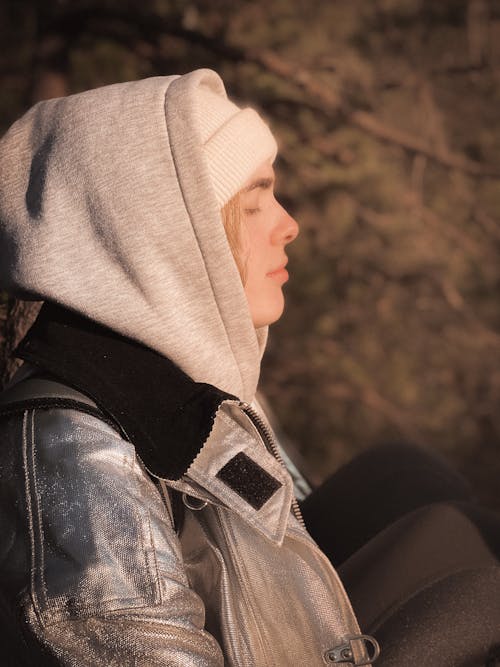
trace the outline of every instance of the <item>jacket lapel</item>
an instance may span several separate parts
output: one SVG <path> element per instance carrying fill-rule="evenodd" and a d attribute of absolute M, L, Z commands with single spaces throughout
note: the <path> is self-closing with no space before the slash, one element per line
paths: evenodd
<path fill-rule="evenodd" d="M 225 401 L 218 410 L 211 433 L 203 448 L 189 468 L 183 482 L 171 485 L 179 490 L 227 507 L 255 529 L 274 542 L 281 543 L 284 537 L 290 511 L 293 493 L 293 484 L 290 476 L 280 463 L 268 452 L 249 419 L 243 412 L 236 401 Z"/>
<path fill-rule="evenodd" d="M 168 359 L 132 340 L 123 337 L 104 327 L 55 305 L 45 303 L 38 318 L 16 351 L 18 356 L 90 397 L 134 445 L 138 455 L 151 474 L 166 481 L 173 488 L 227 507 L 271 540 L 281 542 L 284 535 L 292 501 L 293 483 L 286 470 L 267 450 L 247 415 L 240 408 L 238 399 L 210 385 L 194 382 Z"/>

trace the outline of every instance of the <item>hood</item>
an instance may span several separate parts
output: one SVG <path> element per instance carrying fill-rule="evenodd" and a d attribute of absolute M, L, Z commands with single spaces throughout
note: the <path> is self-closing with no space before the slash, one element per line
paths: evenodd
<path fill-rule="evenodd" d="M 52 302 L 80 314 L 167 357 L 195 381 L 212 385 L 250 402 L 255 392 L 268 328 L 254 330 L 243 287 L 225 235 L 201 145 L 193 96 L 198 86 L 206 87 L 220 96 L 226 96 L 221 78 L 212 70 L 199 70 L 183 76 L 159 77 L 115 85 L 39 103 L 15 123 L 0 142 L 0 287 L 19 297 Z"/>

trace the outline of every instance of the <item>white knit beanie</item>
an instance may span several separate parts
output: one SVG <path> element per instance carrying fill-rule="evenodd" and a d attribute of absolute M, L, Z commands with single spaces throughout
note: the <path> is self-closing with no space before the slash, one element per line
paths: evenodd
<path fill-rule="evenodd" d="M 199 86 L 195 93 L 195 103 L 203 149 L 218 205 L 221 209 L 245 184 L 255 170 L 268 160 L 274 161 L 277 153 L 277 144 L 269 128 L 256 111 L 250 108 L 241 109 L 227 98 L 203 86 Z"/>

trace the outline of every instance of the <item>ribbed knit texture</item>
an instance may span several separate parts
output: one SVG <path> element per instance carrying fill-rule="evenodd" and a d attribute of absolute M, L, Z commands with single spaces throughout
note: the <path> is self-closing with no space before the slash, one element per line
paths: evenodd
<path fill-rule="evenodd" d="M 277 151 L 277 144 L 267 125 L 253 109 L 248 108 L 240 110 L 234 103 L 206 88 L 196 89 L 195 102 L 198 124 L 209 174 L 214 188 L 217 202 L 221 207 L 231 199 L 249 179 L 254 171 L 266 161 L 274 161 Z"/>

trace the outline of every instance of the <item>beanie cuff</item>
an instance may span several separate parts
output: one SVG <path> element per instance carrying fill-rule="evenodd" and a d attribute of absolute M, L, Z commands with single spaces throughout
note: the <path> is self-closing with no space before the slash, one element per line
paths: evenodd
<path fill-rule="evenodd" d="M 277 153 L 277 143 L 268 127 L 255 110 L 246 108 L 233 115 L 209 140 L 204 147 L 204 151 L 207 161 L 208 170 L 213 184 L 218 205 L 221 209 L 243 186 L 248 180 L 256 169 L 268 160 L 274 161 Z"/>

